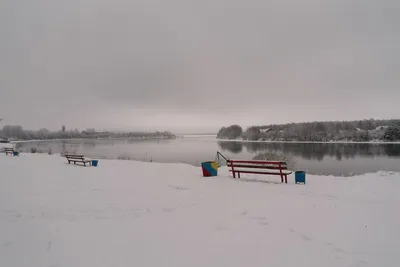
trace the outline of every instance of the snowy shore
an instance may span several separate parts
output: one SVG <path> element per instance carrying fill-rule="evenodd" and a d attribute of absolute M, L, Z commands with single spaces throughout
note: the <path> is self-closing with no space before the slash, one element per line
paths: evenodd
<path fill-rule="evenodd" d="M 0 266 L 69 266 L 79 267 L 100 266 L 230 266 L 294 266 L 298 267 L 359 266 L 399 266 L 398 250 L 400 246 L 399 230 L 400 174 L 383 172 L 353 177 L 323 177 L 307 175 L 307 185 L 296 185 L 292 174 L 288 184 L 280 184 L 277 176 L 247 176 L 241 179 L 233 179 L 226 168 L 220 168 L 218 177 L 203 178 L 200 168 L 183 164 L 169 164 L 111 160 L 100 160 L 98 167 L 80 167 L 66 164 L 66 160 L 58 155 L 32 154 L 23 154 L 19 157 L 6 156 L 2 152 L 0 159 Z"/>
<path fill-rule="evenodd" d="M 400 144 L 400 141 L 384 141 L 380 140 L 362 141 L 283 141 L 263 140 L 254 140 L 234 139 L 224 139 L 216 138 L 215 141 L 224 142 L 233 142 L 254 143 L 295 143 L 316 144 Z"/>

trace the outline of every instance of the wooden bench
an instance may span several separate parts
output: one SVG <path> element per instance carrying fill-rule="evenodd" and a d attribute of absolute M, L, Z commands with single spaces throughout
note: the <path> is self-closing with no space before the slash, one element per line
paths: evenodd
<path fill-rule="evenodd" d="M 261 161 L 255 160 L 251 161 L 239 160 L 229 160 L 227 163 L 228 167 L 231 167 L 230 173 L 231 171 L 235 179 L 237 174 L 239 179 L 241 173 L 256 174 L 275 175 L 279 175 L 281 178 L 281 182 L 287 183 L 287 176 L 293 172 L 287 170 L 287 163 L 279 161 Z"/>
<path fill-rule="evenodd" d="M 4 148 L 5 154 L 8 155 L 8 154 L 13 155 L 14 153 L 14 148 Z"/>
<path fill-rule="evenodd" d="M 91 160 L 85 159 L 84 155 L 78 155 L 66 154 L 64 155 L 67 159 L 69 165 L 72 161 L 74 164 L 79 163 L 83 163 L 86 168 L 86 164 L 90 164 L 88 165 L 91 166 Z"/>

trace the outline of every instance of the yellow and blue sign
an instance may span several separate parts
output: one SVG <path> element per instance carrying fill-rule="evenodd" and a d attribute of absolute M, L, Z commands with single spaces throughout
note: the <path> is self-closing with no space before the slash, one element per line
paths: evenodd
<path fill-rule="evenodd" d="M 202 170 L 203 174 L 204 177 L 217 176 L 218 172 L 218 164 L 215 162 L 209 161 L 211 162 L 203 162 L 201 166 L 202 166 Z"/>

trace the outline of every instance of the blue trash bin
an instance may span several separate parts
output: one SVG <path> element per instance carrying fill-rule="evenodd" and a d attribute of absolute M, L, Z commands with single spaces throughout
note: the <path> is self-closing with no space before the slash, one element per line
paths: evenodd
<path fill-rule="evenodd" d="M 91 163 L 92 166 L 97 167 L 98 165 L 98 160 L 92 160 Z"/>
<path fill-rule="evenodd" d="M 295 174 L 295 183 L 298 184 L 296 183 L 301 183 L 305 184 L 306 182 L 306 172 L 304 171 L 296 171 Z"/>

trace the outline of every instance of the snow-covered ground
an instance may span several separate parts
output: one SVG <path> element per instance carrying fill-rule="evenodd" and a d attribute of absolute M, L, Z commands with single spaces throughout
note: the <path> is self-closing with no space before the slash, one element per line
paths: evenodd
<path fill-rule="evenodd" d="M 263 176 L 232 179 L 226 168 L 221 168 L 218 177 L 203 178 L 200 168 L 184 164 L 168 164 L 110 160 L 100 160 L 98 167 L 80 167 L 66 164 L 66 160 L 58 155 L 21 154 L 20 158 L 0 154 L 0 266 L 9 267 L 19 266 L 70 267 L 131 266 L 230 266 L 294 266 L 298 267 L 357 266 L 399 266 L 400 227 L 400 173 L 379 173 L 350 178 L 307 176 L 307 185 L 295 185 L 291 176 L 288 184 L 280 184 L 278 176 Z"/>

